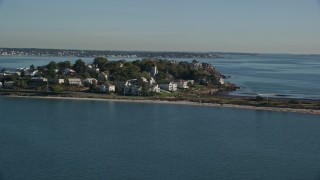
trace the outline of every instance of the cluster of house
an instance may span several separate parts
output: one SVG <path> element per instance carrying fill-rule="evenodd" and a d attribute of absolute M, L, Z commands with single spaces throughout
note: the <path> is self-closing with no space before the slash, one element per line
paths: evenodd
<path fill-rule="evenodd" d="M 81 86 L 85 85 L 87 86 L 96 83 L 99 91 L 108 93 L 113 92 L 122 93 L 125 95 L 140 95 L 142 90 L 142 86 L 138 84 L 138 79 L 132 79 L 124 81 L 115 81 L 114 84 L 105 83 L 108 79 L 108 75 L 103 72 L 99 72 L 98 68 L 90 66 L 87 67 L 91 68 L 95 71 L 99 73 L 98 77 L 97 79 L 93 78 L 87 78 L 83 79 L 77 78 L 71 77 L 73 78 L 57 79 L 49 79 L 42 77 L 34 77 L 39 75 L 39 71 L 35 69 L 25 68 L 18 68 L 16 74 L 20 76 L 22 75 L 30 77 L 30 80 L 28 81 L 28 85 L 31 86 L 33 85 L 36 86 L 40 84 L 60 84 L 72 86 Z M 148 80 L 142 76 L 141 79 L 147 86 L 147 92 L 154 92 L 158 93 L 162 90 L 172 92 L 178 91 L 178 88 L 185 89 L 189 88 L 189 85 L 194 83 L 194 80 L 179 80 L 174 82 L 170 82 L 157 84 L 154 78 L 159 72 L 155 65 L 150 68 L 150 73 L 152 79 Z M 7 81 L 0 85 L 0 87 L 9 88 L 14 88 L 16 82 L 12 81 Z M 71 76 L 75 75 L 76 73 L 75 71 L 69 68 L 67 68 L 62 71 L 62 75 Z"/>
<path fill-rule="evenodd" d="M 17 68 L 16 74 L 20 76 L 22 75 L 27 76 L 33 77 L 38 75 L 39 71 L 37 69 L 23 68 Z"/>
<path fill-rule="evenodd" d="M 178 88 L 185 89 L 189 88 L 189 84 L 193 84 L 195 80 L 179 80 L 174 82 L 170 82 L 157 84 L 154 78 L 158 73 L 159 72 L 156 66 L 152 66 L 150 70 L 150 74 L 151 76 L 150 80 L 145 79 L 147 78 L 141 77 L 141 80 L 147 85 L 147 89 L 146 87 L 148 93 L 154 92 L 158 93 L 162 90 L 172 92 L 174 92 L 178 90 Z M 125 95 L 138 95 L 142 92 L 142 88 L 138 83 L 138 79 L 130 79 L 132 80 L 122 81 L 116 81 L 115 84 L 115 88 L 116 92 L 121 92 Z"/>

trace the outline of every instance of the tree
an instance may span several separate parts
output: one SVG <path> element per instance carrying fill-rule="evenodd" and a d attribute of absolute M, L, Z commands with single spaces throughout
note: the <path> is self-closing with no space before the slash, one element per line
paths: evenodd
<path fill-rule="evenodd" d="M 87 71 L 87 67 L 85 63 L 80 59 L 78 60 L 77 60 L 73 66 L 73 68 L 77 73 L 81 74 L 86 72 Z"/>
<path fill-rule="evenodd" d="M 90 83 L 89 90 L 91 91 L 95 91 L 97 88 L 97 81 L 93 80 L 92 83 L 91 85 Z"/>
<path fill-rule="evenodd" d="M 98 65 L 96 66 L 101 70 L 99 71 L 104 71 L 106 70 L 106 66 L 108 62 L 107 58 L 103 57 L 96 57 L 93 62 L 94 65 Z"/>
<path fill-rule="evenodd" d="M 46 66 L 48 70 L 53 70 L 58 69 L 58 66 L 56 62 L 52 61 Z"/>
<path fill-rule="evenodd" d="M 155 80 L 159 83 L 165 82 L 169 80 L 168 75 L 162 72 L 160 72 L 156 75 Z"/>
<path fill-rule="evenodd" d="M 71 62 L 69 61 L 63 61 L 65 62 L 61 62 L 57 63 L 57 67 L 58 66 L 60 70 L 63 70 L 67 68 L 71 68 Z"/>
<path fill-rule="evenodd" d="M 155 65 L 154 62 L 154 61 L 147 59 L 146 59 L 142 60 L 142 62 L 140 63 L 140 67 L 142 71 L 150 71 L 151 67 Z"/>
<path fill-rule="evenodd" d="M 30 65 L 30 69 L 33 70 L 35 69 L 35 67 L 32 63 L 32 65 Z"/>
<path fill-rule="evenodd" d="M 54 79 L 58 76 L 57 75 L 56 71 L 51 69 L 52 70 L 48 70 L 46 73 L 46 77 L 49 77 Z"/>
<path fill-rule="evenodd" d="M 86 72 L 82 73 L 82 78 L 91 78 L 91 74 L 89 72 Z"/>
<path fill-rule="evenodd" d="M 121 80 L 136 79 L 140 77 L 140 68 L 137 66 L 132 65 L 132 63 L 130 62 L 126 62 L 123 67 L 119 68 L 114 69 L 116 70 L 111 71 L 111 73 L 116 73 L 116 75 L 115 79 L 117 80 Z"/>
<path fill-rule="evenodd" d="M 149 87 L 148 83 L 145 82 L 141 79 L 143 78 L 138 78 L 138 85 L 141 86 L 141 93 L 140 91 L 141 95 L 147 96 L 149 93 Z"/>
<path fill-rule="evenodd" d="M 144 71 L 141 73 L 141 77 L 143 77 L 147 79 L 148 80 L 152 79 L 151 78 L 150 74 L 148 72 Z"/>

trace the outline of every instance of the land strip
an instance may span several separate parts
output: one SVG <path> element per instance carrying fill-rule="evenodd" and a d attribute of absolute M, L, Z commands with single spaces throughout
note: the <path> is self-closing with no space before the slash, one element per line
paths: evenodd
<path fill-rule="evenodd" d="M 1 91 L 0 96 L 13 97 L 38 98 L 55 99 L 83 100 L 93 100 L 106 101 L 123 102 L 146 103 L 168 104 L 185 105 L 216 107 L 230 108 L 249 109 L 255 110 L 274 111 L 283 112 L 302 113 L 320 115 L 320 101 L 316 100 L 303 100 L 281 99 L 277 99 L 261 100 L 257 101 L 255 98 L 249 97 L 216 96 L 200 97 L 197 98 L 193 97 L 159 97 L 155 96 L 151 97 L 133 96 L 121 96 L 117 95 L 97 94 L 81 92 L 69 92 L 56 94 L 49 92 L 25 91 Z"/>

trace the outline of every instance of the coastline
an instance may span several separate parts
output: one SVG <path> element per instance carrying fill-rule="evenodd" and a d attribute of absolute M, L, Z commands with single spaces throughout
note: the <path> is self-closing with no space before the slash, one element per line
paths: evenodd
<path fill-rule="evenodd" d="M 102 98 L 74 97 L 69 97 L 47 96 L 25 96 L 13 95 L 9 95 L 7 96 L 3 96 L 1 97 L 23 98 L 41 99 L 70 100 L 94 101 L 118 102 L 129 103 L 137 103 L 158 104 L 180 105 L 197 106 L 211 107 L 218 108 L 229 108 L 244 109 L 251 110 L 268 111 L 279 112 L 298 113 L 307 114 L 320 115 L 320 110 L 306 109 L 285 108 L 273 107 L 265 107 L 261 106 L 261 107 L 246 105 L 227 104 L 209 103 L 203 103 L 187 101 L 178 101 L 180 100 L 174 101 L 163 100 L 137 99 L 111 99 L 113 98 L 106 99 Z"/>

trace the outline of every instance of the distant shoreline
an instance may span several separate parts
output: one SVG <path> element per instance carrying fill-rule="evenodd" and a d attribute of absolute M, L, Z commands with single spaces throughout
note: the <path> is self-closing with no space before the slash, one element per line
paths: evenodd
<path fill-rule="evenodd" d="M 98 98 L 78 97 L 70 97 L 48 96 L 29 96 L 9 95 L 1 95 L 2 97 L 23 98 L 41 99 L 70 100 L 94 101 L 118 102 L 131 103 L 145 103 L 158 104 L 179 105 L 200 106 L 210 107 L 221 108 L 231 108 L 242 109 L 253 110 L 268 111 L 279 112 L 300 113 L 307 114 L 320 115 L 320 110 L 306 109 L 285 108 L 273 107 L 267 107 L 261 106 L 261 107 L 246 105 L 227 104 L 209 103 L 203 103 L 187 101 L 182 101 L 178 100 L 174 101 L 170 101 L 161 99 L 157 100 L 145 99 L 122 99 L 110 98 L 106 99 L 102 98 Z"/>

